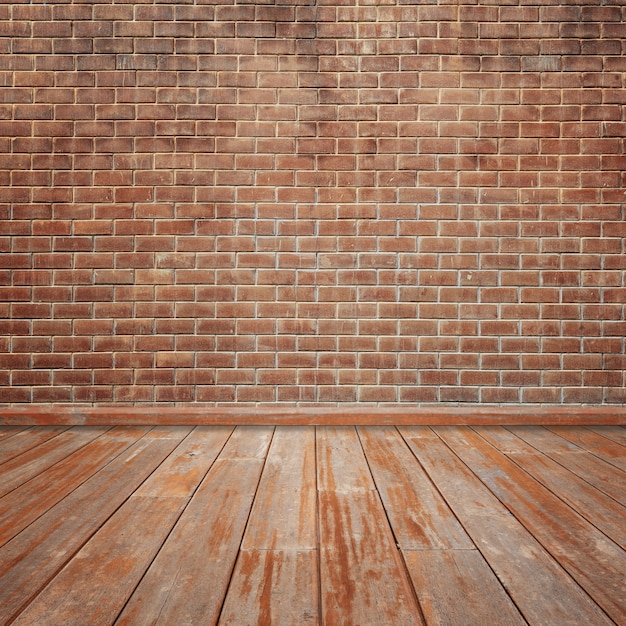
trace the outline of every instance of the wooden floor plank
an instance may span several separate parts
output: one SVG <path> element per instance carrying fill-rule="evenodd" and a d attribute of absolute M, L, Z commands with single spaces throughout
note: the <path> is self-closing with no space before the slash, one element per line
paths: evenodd
<path fill-rule="evenodd" d="M 585 428 L 614 441 L 626 447 L 626 428 L 622 426 L 586 426 Z"/>
<path fill-rule="evenodd" d="M 419 430 L 414 437 L 412 426 L 400 429 L 418 459 L 438 488 L 529 624 L 577 625 L 582 624 L 602 625 L 613 623 L 589 596 L 576 584 L 518 520 L 514 518 L 499 500 L 440 439 L 422 437 Z"/>
<path fill-rule="evenodd" d="M 419 550 L 417 551 L 403 551 L 404 558 L 426 620 L 428 625 L 455 626 L 484 626 L 488 624 L 496 624 L 500 626 L 521 626 L 527 624 L 478 550 Z"/>
<path fill-rule="evenodd" d="M 34 521 L 53 507 L 136 441 L 148 429 L 140 428 L 130 431 L 126 429 L 121 433 L 119 427 L 113 429 L 87 444 L 73 454 L 43 472 L 17 489 L 0 498 L 0 546 L 6 543 Z"/>
<path fill-rule="evenodd" d="M 518 437 L 529 443 L 544 453 L 552 453 L 589 454 L 587 451 L 555 433 L 543 426 L 532 426 L 512 427 L 506 426 L 505 428 L 511 432 L 511 441 Z"/>
<path fill-rule="evenodd" d="M 154 435 L 149 432 L 47 512 L 7 543 L 0 550 L 0 623 L 6 623 L 25 607 L 115 511 L 168 455 L 177 444 L 176 439 L 160 437 L 159 429 L 154 429 Z"/>
<path fill-rule="evenodd" d="M 396 429 L 392 427 L 360 427 L 358 430 L 368 463 L 391 523 L 397 543 L 403 550 L 424 549 L 473 549 L 474 545 L 445 502 L 417 461 Z"/>
<path fill-rule="evenodd" d="M 90 624 L 104 626 L 113 623 L 187 503 L 191 494 L 224 444 L 232 429 L 224 428 L 208 432 L 201 430 L 190 434 L 190 427 L 168 428 L 155 435 L 158 438 L 182 441 L 150 476 L 94 535 L 16 620 L 16 624 L 46 623 L 52 626 L 78 623 L 87 610 L 90 616 Z M 199 455 L 203 443 L 207 454 Z M 133 529 L 142 529 L 137 534 Z"/>
<path fill-rule="evenodd" d="M 412 589 L 398 552 L 382 506 L 375 491 L 343 492 L 321 491 L 319 495 L 320 535 L 320 568 L 323 623 L 328 625 L 369 624 L 382 626 L 388 624 L 412 626 L 423 623 Z"/>
<path fill-rule="evenodd" d="M 626 569 L 626 554 L 619 547 L 550 492 L 472 430 L 455 427 L 436 427 L 435 430 L 453 450 L 542 544 L 599 605 L 618 623 L 626 623 L 626 584 L 624 576 Z"/>
<path fill-rule="evenodd" d="M 542 427 L 518 427 L 514 431 L 517 436 L 557 462 L 564 467 L 618 502 L 626 507 L 626 472 L 608 463 L 602 459 L 580 448 Z"/>
<path fill-rule="evenodd" d="M 219 458 L 223 460 L 228 459 L 265 459 L 275 430 L 274 426 L 237 426 L 234 431 L 228 442 L 220 454 Z"/>
<path fill-rule="evenodd" d="M 351 492 L 363 490 L 375 490 L 375 485 L 365 459 L 355 427 L 349 426 L 347 427 L 317 427 L 316 432 L 317 446 L 318 490 L 345 491 Z"/>
<path fill-rule="evenodd" d="M 315 455 L 315 431 L 313 427 L 297 427 L 283 426 L 276 429 L 268 455 L 242 545 L 243 550 L 300 550 L 315 549 L 317 545 L 316 480 Z"/>
<path fill-rule="evenodd" d="M 427 426 L 203 426 L 115 427 L 105 432 L 81 427 L 54 432 L 36 427 L 0 435 L 0 454 L 8 448 L 12 457 L 0 465 L 0 487 L 8 491 L 0 500 L 0 548 L 0 624 L 18 623 L 24 626 L 140 624 L 324 625 L 394 626 L 408 624 L 476 626 L 484 624 L 579 625 L 626 623 L 625 558 L 626 471 L 619 468 L 623 428 L 585 424 L 565 429 L 552 424 L 546 427 L 522 426 L 431 427 Z"/>
<path fill-rule="evenodd" d="M 195 492 L 190 502 L 142 580 L 133 593 L 116 623 L 128 625 L 151 624 L 214 624 L 218 619 L 250 510 L 274 428 L 242 428 L 238 427 Z"/>
<path fill-rule="evenodd" d="M 212 428 L 199 426 L 195 428 L 160 466 L 159 471 L 152 474 L 139 488 L 135 493 L 136 496 L 155 497 L 190 497 L 198 486 L 229 438 L 233 431 L 233 427 L 216 427 Z"/>
<path fill-rule="evenodd" d="M 571 507 L 579 514 L 619 545 L 622 549 L 626 548 L 626 508 L 598 490 L 588 483 L 545 455 L 537 451 L 533 447 L 519 439 L 520 449 L 510 452 L 505 452 L 509 458 L 536 480 Z M 478 427 L 474 429 L 484 438 L 504 452 L 503 447 L 507 447 L 510 433 L 501 427 Z"/>
<path fill-rule="evenodd" d="M 595 432 L 583 427 L 550 427 L 550 430 L 572 443 L 592 453 L 624 471 L 626 471 L 626 446 L 621 445 Z"/>
<path fill-rule="evenodd" d="M 8 493 L 76 451 L 108 430 L 108 427 L 70 428 L 36 447 L 30 449 L 0 465 L 0 497 Z"/>
<path fill-rule="evenodd" d="M 4 463 L 17 456 L 31 449 L 35 448 L 39 445 L 63 432 L 69 428 L 68 426 L 51 426 L 26 429 L 0 441 L 0 463 Z"/>
<path fill-rule="evenodd" d="M 157 498 L 132 496 L 71 560 L 14 622 L 15 626 L 32 626 L 39 623 L 48 626 L 64 626 L 83 623 L 88 614 L 89 626 L 107 626 L 112 624 L 181 512 L 187 500 L 181 497 L 163 497 Z"/>
<path fill-rule="evenodd" d="M 274 550 L 243 550 L 240 554 L 218 623 L 225 626 L 259 625 L 296 626 L 316 625 L 320 623 L 319 604 L 318 567 L 317 550 L 292 550 L 288 551 Z"/>
<path fill-rule="evenodd" d="M 319 492 L 318 496 L 320 537 L 320 581 L 323 624 L 333 625 L 354 624 L 375 624 L 414 625 L 424 623 L 380 499 L 377 493 L 356 432 L 353 428 L 340 429 L 319 427 L 317 443 Z"/>
<path fill-rule="evenodd" d="M 313 427 L 278 426 L 275 430 L 242 544 L 220 618 L 220 624 L 278 624 L 282 625 L 319 624 L 319 590 L 318 575 L 315 449 L 315 431 Z"/>
<path fill-rule="evenodd" d="M 0 425 L 0 441 L 13 436 L 18 433 L 27 429 L 27 426 L 10 426 Z"/>

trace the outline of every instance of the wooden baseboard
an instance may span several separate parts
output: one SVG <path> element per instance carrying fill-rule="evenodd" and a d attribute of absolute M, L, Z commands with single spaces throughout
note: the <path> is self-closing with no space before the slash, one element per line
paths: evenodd
<path fill-rule="evenodd" d="M 539 425 L 626 425 L 626 406 L 585 406 L 573 405 L 527 406 L 462 406 L 432 405 L 409 408 L 396 406 L 387 408 L 357 407 L 283 407 L 279 406 L 247 407 L 227 406 L 223 407 L 155 406 L 129 407 L 110 406 L 94 407 L 60 406 L 28 406 L 0 408 L 0 425 L 254 425 L 504 425 L 534 424 Z"/>

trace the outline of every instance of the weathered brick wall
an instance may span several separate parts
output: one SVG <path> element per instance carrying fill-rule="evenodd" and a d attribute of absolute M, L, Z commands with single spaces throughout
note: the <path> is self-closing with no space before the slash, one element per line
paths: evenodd
<path fill-rule="evenodd" d="M 625 134 L 626 8 L 621 0 L 486 1 L 350 0 L 143 2 L 37 0 L 0 5 L 0 402 L 153 403 L 406 403 L 437 402 L 528 403 L 616 403 L 625 401 Z"/>

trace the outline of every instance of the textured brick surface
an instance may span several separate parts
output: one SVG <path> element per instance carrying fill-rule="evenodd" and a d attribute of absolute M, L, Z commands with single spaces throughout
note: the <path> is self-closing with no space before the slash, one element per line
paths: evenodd
<path fill-rule="evenodd" d="M 620 0 L 440 2 L 330 0 L 99 2 L 54 0 L 0 5 L 0 402 L 115 403 L 457 403 L 624 403 L 625 389 L 626 84 L 626 8 Z"/>

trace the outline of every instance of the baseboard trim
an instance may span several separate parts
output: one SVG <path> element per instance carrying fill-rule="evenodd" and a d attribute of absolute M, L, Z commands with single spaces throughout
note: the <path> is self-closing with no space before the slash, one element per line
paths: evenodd
<path fill-rule="evenodd" d="M 325 406 L 315 407 L 283 407 L 279 406 L 247 407 L 228 406 L 218 407 L 160 406 L 122 407 L 117 406 L 85 407 L 48 405 L 44 406 L 20 406 L 0 408 L 0 425 L 192 425 L 445 425 L 626 425 L 626 408 L 621 406 L 546 405 L 538 406 L 454 406 L 445 405 L 377 408 L 352 406 L 346 408 Z"/>

